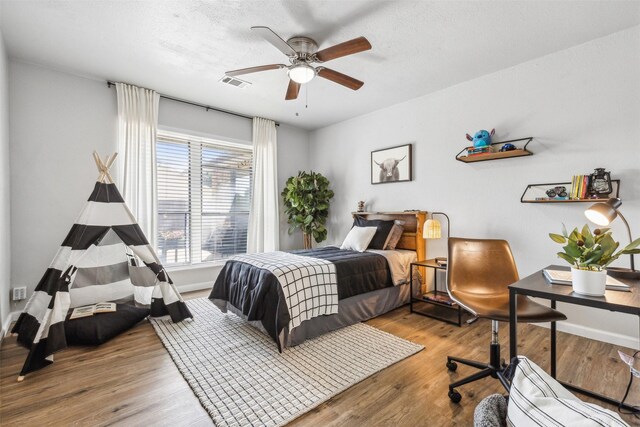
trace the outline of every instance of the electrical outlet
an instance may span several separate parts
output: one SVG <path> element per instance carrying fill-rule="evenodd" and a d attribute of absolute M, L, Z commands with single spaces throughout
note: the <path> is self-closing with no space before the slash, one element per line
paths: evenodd
<path fill-rule="evenodd" d="M 26 299 L 26 292 L 27 288 L 25 287 L 16 287 L 12 289 L 12 300 L 14 301 L 18 301 Z"/>

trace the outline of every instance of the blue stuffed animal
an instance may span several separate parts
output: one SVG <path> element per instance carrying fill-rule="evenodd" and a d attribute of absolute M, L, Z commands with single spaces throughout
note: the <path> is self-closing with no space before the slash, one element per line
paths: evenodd
<path fill-rule="evenodd" d="M 474 148 L 489 146 L 491 145 L 491 138 L 495 133 L 495 127 L 490 133 L 486 130 L 478 130 L 473 137 L 466 133 L 466 138 L 473 143 Z"/>

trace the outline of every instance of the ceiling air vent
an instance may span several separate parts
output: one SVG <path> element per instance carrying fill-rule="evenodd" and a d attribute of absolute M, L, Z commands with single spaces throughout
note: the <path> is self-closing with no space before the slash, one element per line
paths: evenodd
<path fill-rule="evenodd" d="M 251 83 L 243 80 L 228 76 L 224 75 L 219 81 L 225 84 L 226 84 L 239 88 L 244 88 L 250 85 L 251 85 Z"/>

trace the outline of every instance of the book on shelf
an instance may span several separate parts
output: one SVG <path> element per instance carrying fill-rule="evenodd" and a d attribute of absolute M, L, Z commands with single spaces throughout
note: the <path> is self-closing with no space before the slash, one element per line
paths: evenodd
<path fill-rule="evenodd" d="M 580 199 L 582 194 L 584 181 L 583 179 L 583 175 L 574 175 L 572 178 L 572 187 L 570 197 L 571 195 L 571 199 Z"/>
<path fill-rule="evenodd" d="M 584 177 L 583 175 L 579 175 L 578 178 L 578 185 L 577 198 L 581 200 L 582 196 L 584 189 Z"/>
<path fill-rule="evenodd" d="M 438 266 L 445 267 L 447 266 L 447 259 L 440 259 L 436 258 L 436 262 Z"/>
<path fill-rule="evenodd" d="M 572 178 L 571 188 L 570 195 L 570 199 L 578 200 L 581 199 L 587 199 L 589 196 L 590 179 L 590 175 L 574 175 Z"/>
<path fill-rule="evenodd" d="M 549 283 L 563 285 L 572 285 L 572 276 L 571 271 L 561 270 L 544 269 L 543 274 L 545 278 Z M 623 291 L 630 292 L 630 286 L 625 284 L 614 278 L 608 275 L 607 274 L 606 281 L 606 289 L 611 290 Z"/>
<path fill-rule="evenodd" d="M 588 176 L 584 175 L 582 175 L 581 189 L 579 197 L 580 199 L 584 199 L 587 197 L 588 189 Z"/>
<path fill-rule="evenodd" d="M 448 306 L 452 306 L 456 303 L 454 301 L 450 299 L 448 295 L 437 293 L 428 293 L 423 295 L 423 299 L 436 302 L 443 304 L 450 305 Z"/>
<path fill-rule="evenodd" d="M 102 302 L 96 304 L 79 307 L 75 308 L 72 312 L 69 319 L 73 319 L 92 316 L 95 314 L 110 312 L 116 312 L 116 304 L 111 302 Z"/>

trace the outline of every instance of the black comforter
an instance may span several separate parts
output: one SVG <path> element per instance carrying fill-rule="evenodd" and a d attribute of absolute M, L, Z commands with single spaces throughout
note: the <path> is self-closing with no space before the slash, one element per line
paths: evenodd
<path fill-rule="evenodd" d="M 284 296 L 278 280 L 270 271 L 258 268 L 243 262 L 231 260 L 226 263 L 215 282 L 209 298 L 221 308 L 225 308 L 227 301 L 248 318 L 249 321 L 260 321 L 265 329 L 277 344 L 280 350 L 282 349 L 278 338 L 284 328 L 288 327 L 290 319 Z M 335 264 L 339 300 L 391 286 L 393 286 L 390 270 L 386 258 L 377 254 L 343 250 L 336 247 L 326 247 L 317 249 L 293 251 L 297 255 L 314 257 L 330 261 Z"/>

